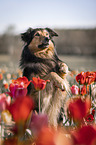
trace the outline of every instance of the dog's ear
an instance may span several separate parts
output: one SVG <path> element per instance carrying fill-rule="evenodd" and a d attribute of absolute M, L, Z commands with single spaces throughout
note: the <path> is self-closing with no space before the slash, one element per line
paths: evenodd
<path fill-rule="evenodd" d="M 28 42 L 31 38 L 31 36 L 32 38 L 31 33 L 33 30 L 34 29 L 30 28 L 24 33 L 21 33 L 21 37 L 24 42 Z"/>
<path fill-rule="evenodd" d="M 49 28 L 45 28 L 50 34 L 53 38 L 53 36 L 58 36 L 58 34 L 51 29 Z"/>

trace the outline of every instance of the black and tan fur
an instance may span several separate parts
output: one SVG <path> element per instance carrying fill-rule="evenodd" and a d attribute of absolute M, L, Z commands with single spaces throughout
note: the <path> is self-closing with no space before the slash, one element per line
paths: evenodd
<path fill-rule="evenodd" d="M 58 36 L 54 31 L 48 28 L 42 29 L 44 28 L 39 28 L 35 29 L 29 28 L 26 32 L 21 34 L 21 37 L 22 39 L 25 43 L 21 56 L 20 65 L 22 67 L 23 71 L 23 75 L 27 77 L 29 80 L 33 78 L 31 77 L 39 77 L 44 80 L 49 79 L 51 83 L 47 83 L 46 88 L 42 91 L 41 92 L 41 112 L 43 113 L 47 113 L 47 114 L 49 118 L 49 123 L 52 125 L 57 126 L 58 119 L 60 112 L 61 107 L 63 107 L 65 98 L 67 94 L 66 89 L 68 92 L 69 88 L 69 84 L 66 78 L 68 71 L 68 66 L 58 58 L 52 37 L 57 36 Z M 28 89 L 29 94 L 32 95 L 36 103 L 36 105 L 34 106 L 38 107 L 38 91 L 35 90 L 33 84 L 30 84 L 29 88 Z"/>

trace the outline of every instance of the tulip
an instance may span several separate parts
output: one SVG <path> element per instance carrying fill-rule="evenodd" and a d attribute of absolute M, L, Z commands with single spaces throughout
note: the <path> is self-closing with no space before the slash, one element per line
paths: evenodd
<path fill-rule="evenodd" d="M 72 134 L 74 141 L 74 145 L 78 145 L 76 144 L 81 145 L 96 145 L 96 130 L 93 126 L 89 125 L 85 126 L 83 126 L 72 133 Z"/>
<path fill-rule="evenodd" d="M 9 104 L 10 106 L 11 100 L 10 96 L 7 97 L 4 93 L 3 93 L 1 94 L 0 95 L 0 112 L 1 112 L 6 109 Z"/>
<path fill-rule="evenodd" d="M 96 73 L 92 72 L 87 71 L 86 74 L 86 84 L 89 85 L 93 82 L 95 81 L 95 74 Z"/>
<path fill-rule="evenodd" d="M 25 77 L 21 77 L 16 80 L 12 80 L 12 82 L 9 87 L 10 92 L 5 92 L 8 94 L 12 97 L 14 98 L 24 96 L 26 96 L 27 92 L 27 88 L 31 81 L 27 81 L 29 80 Z"/>
<path fill-rule="evenodd" d="M 33 113 L 31 119 L 29 127 L 32 131 L 33 134 L 36 135 L 40 132 L 43 127 L 48 126 L 48 118 L 46 114 L 37 114 Z"/>
<path fill-rule="evenodd" d="M 3 78 L 3 75 L 4 74 L 0 73 L 0 82 Z"/>
<path fill-rule="evenodd" d="M 33 77 L 31 82 L 32 82 L 36 90 L 39 91 L 39 104 L 38 102 L 39 106 L 39 114 L 40 112 L 40 90 L 44 90 L 46 86 L 46 83 L 51 81 L 49 80 L 45 80 L 41 79 L 38 77 L 39 78 Z"/>
<path fill-rule="evenodd" d="M 71 90 L 72 94 L 74 95 L 78 95 L 79 94 L 79 90 L 78 86 L 74 85 L 72 85 Z"/>
<path fill-rule="evenodd" d="M 49 127 L 46 127 L 42 128 L 42 129 L 37 137 L 36 144 L 37 145 L 73 145 L 73 141 L 72 141 L 71 137 L 67 137 L 68 133 L 67 135 L 67 131 L 59 129 L 57 130 L 51 127 L 47 128 Z"/>
<path fill-rule="evenodd" d="M 69 101 L 68 110 L 69 116 L 71 119 L 72 117 L 75 122 L 79 122 L 79 123 L 83 120 L 84 116 L 85 118 L 88 113 L 90 109 L 91 105 L 90 99 L 87 97 L 86 96 L 85 100 L 83 100 L 79 97 L 75 97 L 77 98 L 72 98 L 70 102 Z"/>
<path fill-rule="evenodd" d="M 86 73 L 84 72 L 82 72 L 76 76 L 76 81 L 80 83 L 80 84 L 84 84 L 86 79 Z"/>
<path fill-rule="evenodd" d="M 9 112 L 12 114 L 13 118 L 16 123 L 22 122 L 26 122 L 26 120 L 27 120 L 30 113 L 34 106 L 34 104 L 32 98 L 31 98 L 28 96 L 25 96 L 21 97 L 16 98 L 16 99 L 13 103 L 12 102 L 8 108 Z"/>
<path fill-rule="evenodd" d="M 31 82 L 33 83 L 36 90 L 41 90 L 45 89 L 46 85 L 47 82 L 51 82 L 49 80 L 45 80 L 41 79 L 38 77 L 39 78 L 33 77 Z"/>

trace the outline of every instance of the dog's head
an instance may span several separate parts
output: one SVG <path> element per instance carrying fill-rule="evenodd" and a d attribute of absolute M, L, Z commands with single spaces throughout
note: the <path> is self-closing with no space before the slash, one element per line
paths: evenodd
<path fill-rule="evenodd" d="M 53 47 L 54 47 L 54 43 L 52 39 L 53 36 L 58 36 L 58 34 L 49 28 L 44 28 L 46 29 L 40 28 L 35 29 L 29 28 L 26 32 L 21 34 L 21 37 L 24 42 L 27 43 L 29 49 L 33 52 L 41 51 L 42 50 L 46 48 Z"/>

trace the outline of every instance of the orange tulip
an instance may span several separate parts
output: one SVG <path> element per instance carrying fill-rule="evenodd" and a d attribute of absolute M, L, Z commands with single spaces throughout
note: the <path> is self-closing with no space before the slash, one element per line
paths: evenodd
<path fill-rule="evenodd" d="M 41 90 L 45 89 L 46 83 L 50 81 L 49 80 L 45 80 L 41 79 L 38 77 L 39 78 L 33 77 L 31 82 L 33 83 L 36 90 Z"/>
<path fill-rule="evenodd" d="M 45 127 L 41 130 L 41 131 L 37 137 L 36 144 L 37 145 L 73 145 L 73 141 L 72 141 L 71 137 L 67 137 L 66 134 L 68 135 L 67 131 L 59 129 L 57 130 L 53 128 L 49 127 L 51 128 Z"/>
<path fill-rule="evenodd" d="M 27 88 L 30 83 L 30 81 L 28 81 L 28 79 L 24 76 L 22 77 L 20 77 L 15 80 L 12 80 L 12 84 L 16 84 L 17 85 L 21 88 Z"/>
<path fill-rule="evenodd" d="M 8 83 L 5 83 L 4 86 L 5 89 L 8 89 Z"/>
<path fill-rule="evenodd" d="M 3 78 L 3 76 L 1 72 L 0 74 L 0 80 L 4 79 Z"/>

